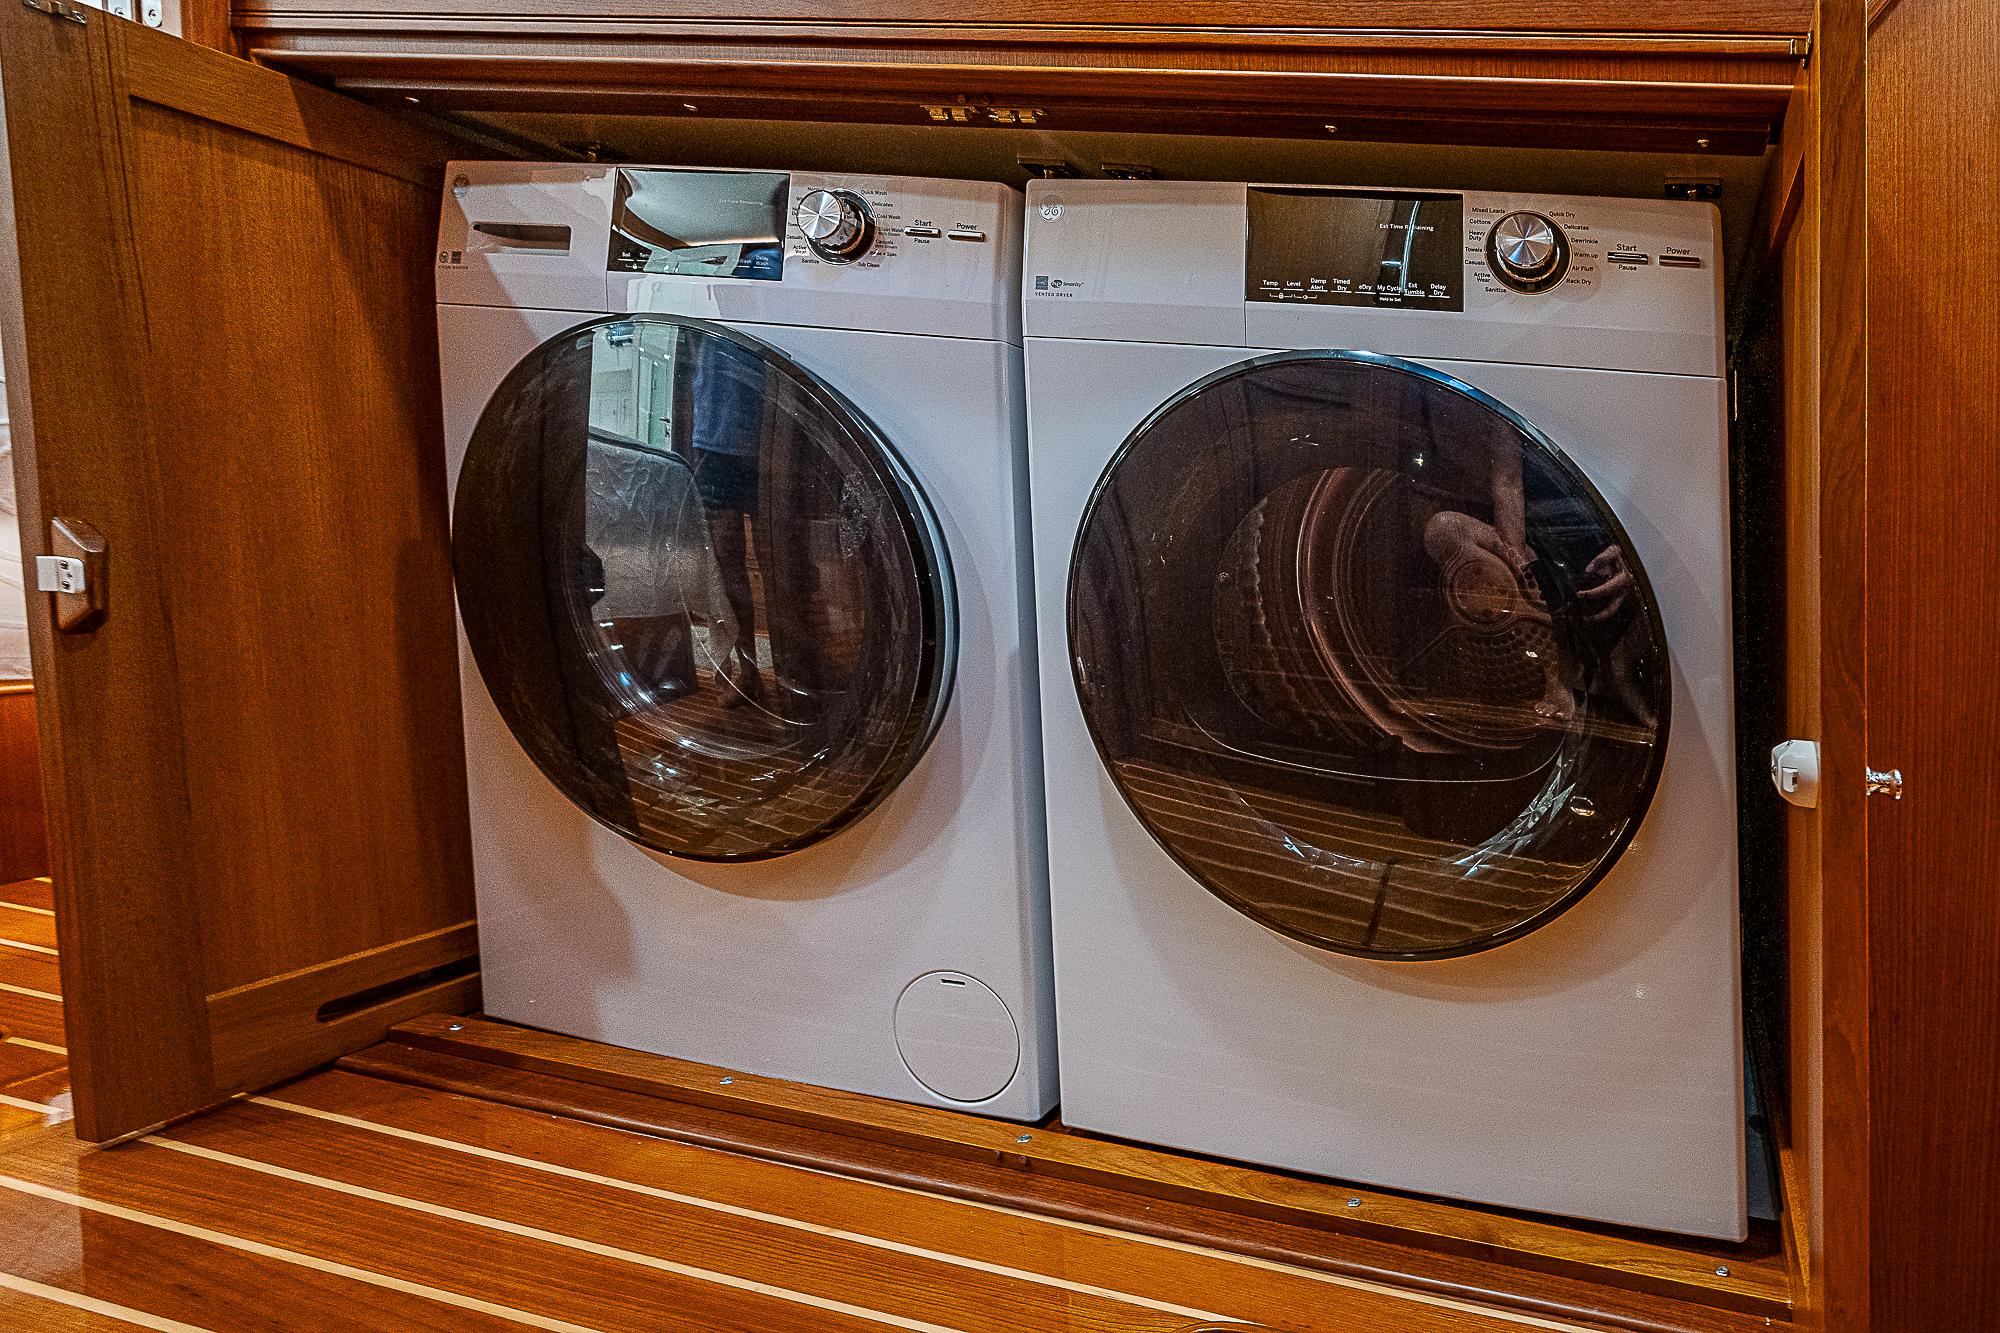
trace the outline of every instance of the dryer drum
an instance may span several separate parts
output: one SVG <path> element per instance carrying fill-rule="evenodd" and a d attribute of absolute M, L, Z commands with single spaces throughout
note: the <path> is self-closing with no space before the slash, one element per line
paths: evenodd
<path fill-rule="evenodd" d="M 1155 411 L 1124 443 L 1101 478 L 1079 530 L 1071 571 L 1069 627 L 1084 717 L 1115 784 L 1148 831 L 1211 892 L 1270 928 L 1338 952 L 1388 959 L 1443 958 L 1491 948 L 1550 922 L 1608 873 L 1643 818 L 1664 758 L 1671 695 L 1667 651 L 1652 587 L 1606 501 L 1543 432 L 1495 400 L 1426 366 L 1371 354 L 1316 352 L 1261 357 L 1209 376 Z"/>
<path fill-rule="evenodd" d="M 955 648 L 954 586 L 938 523 L 909 469 L 853 405 L 775 348 L 719 325 L 667 315 L 639 315 L 590 323 L 543 344 L 510 373 L 487 407 L 469 443 L 454 502 L 454 563 L 466 639 L 499 713 L 542 773 L 587 814 L 635 842 L 667 855 L 707 860 L 755 860 L 799 850 L 860 819 L 911 771 L 935 732 L 949 696 Z"/>

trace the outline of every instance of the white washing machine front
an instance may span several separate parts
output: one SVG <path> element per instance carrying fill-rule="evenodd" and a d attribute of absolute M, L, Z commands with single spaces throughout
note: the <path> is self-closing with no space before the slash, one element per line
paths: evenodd
<path fill-rule="evenodd" d="M 1712 209 L 1445 193 L 1278 190 L 1275 210 L 1258 212 L 1254 186 L 1058 183 L 1031 189 L 1026 308 L 1030 430 L 1065 1121 L 1083 1128 L 1375 1185 L 1695 1234 L 1740 1238 L 1745 1224 L 1726 467 Z M 1506 287 L 1485 257 L 1494 223 L 1525 212 L 1552 219 L 1570 248 L 1556 281 Z M 1606 267 L 1643 244 L 1648 258 L 1687 250 L 1701 265 Z"/>
<path fill-rule="evenodd" d="M 498 1017 L 712 1065 L 1025 1119 L 1054 1102 L 1052 1008 L 1022 485 L 1019 353 L 1000 294 L 1014 278 L 1010 191 L 929 181 L 498 164 L 462 165 L 440 229 L 440 321 L 486 1008 Z M 806 196 L 838 189 L 862 201 L 878 235 L 860 256 L 834 263 L 788 223 Z M 946 249 L 900 234 L 906 219 L 943 210 L 984 220 L 988 241 Z M 910 987 L 943 975 L 977 986 L 988 1008 L 911 1003 Z"/>

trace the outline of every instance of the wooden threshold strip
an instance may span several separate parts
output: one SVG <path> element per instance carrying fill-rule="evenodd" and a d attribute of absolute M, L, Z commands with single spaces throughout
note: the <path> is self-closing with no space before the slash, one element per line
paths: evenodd
<path fill-rule="evenodd" d="M 968 1200 L 1482 1302 L 1502 1301 L 1543 1316 L 1600 1319 L 1627 1328 L 1680 1329 L 1740 1311 L 1744 1327 L 1789 1316 L 1787 1273 L 1775 1240 L 1734 1248 L 1577 1226 L 1330 1183 L 1068 1133 L 1058 1125 L 1030 1127 L 793 1084 L 609 1047 L 485 1020 L 436 1016 L 405 1023 L 382 1045 L 342 1062 L 346 1068 L 804 1166 Z"/>

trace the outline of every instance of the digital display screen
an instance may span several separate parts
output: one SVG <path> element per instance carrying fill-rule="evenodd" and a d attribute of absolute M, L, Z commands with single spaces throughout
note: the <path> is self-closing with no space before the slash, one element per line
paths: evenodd
<path fill-rule="evenodd" d="M 617 177 L 608 268 L 617 272 L 688 275 L 777 281 L 782 277 L 785 215 L 790 177 L 772 173 L 644 170 L 620 170 Z"/>
<path fill-rule="evenodd" d="M 1252 188 L 1248 193 L 1248 235 L 1245 288 L 1246 301 L 1462 311 L 1464 233 L 1462 196 L 1436 193 Z"/>

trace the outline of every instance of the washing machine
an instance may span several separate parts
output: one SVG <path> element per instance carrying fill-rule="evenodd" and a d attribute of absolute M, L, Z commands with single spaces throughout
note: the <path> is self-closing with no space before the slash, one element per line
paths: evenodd
<path fill-rule="evenodd" d="M 1421 1194 L 1723 1239 L 1745 1235 L 1745 1180 L 1720 242 L 1713 206 L 1675 201 L 1181 182 L 1032 183 L 1023 293 L 1064 1121 L 1089 1131 Z"/>
<path fill-rule="evenodd" d="M 1019 193 L 998 185 L 794 172 L 489 162 L 452 164 L 443 201 L 436 270 L 484 1007 L 497 1018 L 696 1062 L 881 1096 L 1032 1120 L 1054 1104 L 1055 1078 L 1019 352 Z"/>

